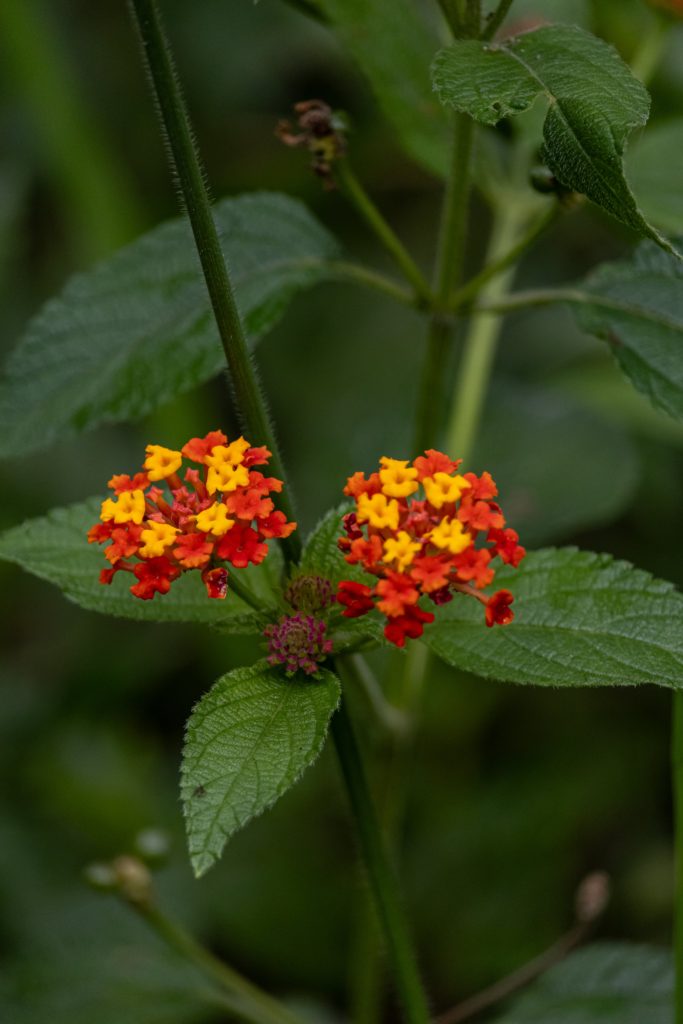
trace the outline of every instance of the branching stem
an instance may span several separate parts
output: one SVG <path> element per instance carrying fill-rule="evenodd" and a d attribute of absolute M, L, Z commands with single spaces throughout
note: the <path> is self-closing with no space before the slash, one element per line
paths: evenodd
<path fill-rule="evenodd" d="M 433 300 L 430 288 L 421 271 L 400 240 L 378 209 L 353 171 L 347 159 L 343 158 L 335 164 L 335 179 L 341 191 L 357 210 L 391 256 L 406 279 L 411 285 L 420 304 L 427 307 L 431 306 Z"/>

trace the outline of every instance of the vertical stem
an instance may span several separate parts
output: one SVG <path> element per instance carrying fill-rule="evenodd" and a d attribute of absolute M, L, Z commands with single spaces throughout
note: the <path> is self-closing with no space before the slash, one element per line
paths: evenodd
<path fill-rule="evenodd" d="M 446 450 L 454 457 L 467 459 L 471 451 L 480 419 L 497 342 L 502 325 L 502 315 L 493 313 L 479 313 L 473 315 L 466 335 L 447 434 Z M 505 256 L 515 242 L 525 216 L 510 205 L 500 211 L 494 223 L 487 256 L 487 263 L 492 263 Z M 495 302 L 506 294 L 512 282 L 516 268 L 512 266 L 487 283 L 480 291 L 480 296 Z"/>
<path fill-rule="evenodd" d="M 427 1002 L 418 971 L 416 957 L 404 910 L 400 899 L 397 880 L 389 859 L 370 794 L 360 754 L 344 701 L 332 719 L 331 729 L 341 769 L 357 827 L 361 849 L 393 973 L 396 986 L 408 1024 L 427 1024 L 429 1017 Z"/>
<path fill-rule="evenodd" d="M 674 930 L 675 996 L 675 1024 L 683 1024 L 683 692 L 674 692 L 673 697 L 672 773 L 674 805 L 674 853 L 675 863 Z"/>
<path fill-rule="evenodd" d="M 474 122 L 464 114 L 456 115 L 453 143 L 453 153 L 451 171 L 444 196 L 435 273 L 435 290 L 439 307 L 445 308 L 451 295 L 456 289 L 462 273 L 465 237 L 470 190 L 470 166 L 474 129 Z M 436 311 L 432 315 L 429 323 L 426 352 L 418 398 L 414 451 L 418 453 L 438 443 L 445 399 L 445 369 L 451 337 L 451 325 Z"/>
<path fill-rule="evenodd" d="M 172 166 L 190 222 L 229 370 L 231 386 L 237 410 L 254 443 L 264 443 L 272 451 L 272 471 L 284 480 L 284 470 L 255 367 L 248 351 L 246 338 L 212 213 L 206 186 L 187 111 L 176 74 L 170 45 L 164 31 L 155 0 L 129 0 L 139 33 L 169 151 Z M 288 560 L 295 560 L 300 552 L 300 542 L 296 533 L 281 542 Z M 278 502 L 289 519 L 294 517 L 288 490 L 284 488 Z"/>

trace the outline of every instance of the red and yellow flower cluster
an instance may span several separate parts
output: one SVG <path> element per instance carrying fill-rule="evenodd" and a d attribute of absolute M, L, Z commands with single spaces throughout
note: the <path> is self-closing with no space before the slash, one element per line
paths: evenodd
<path fill-rule="evenodd" d="M 349 564 L 358 565 L 379 579 L 374 588 L 351 580 L 340 582 L 336 596 L 348 618 L 362 615 L 376 607 L 388 620 L 384 631 L 387 639 L 401 648 L 407 638 L 421 637 L 425 624 L 433 621 L 434 615 L 419 606 L 420 597 L 427 596 L 436 606 L 448 602 L 458 592 L 473 596 L 484 604 L 486 625 L 507 624 L 514 618 L 510 607 L 514 595 L 503 589 L 488 597 L 479 592 L 493 582 L 495 571 L 490 565 L 496 557 L 516 568 L 526 553 L 515 530 L 507 528 L 499 505 L 493 499 L 499 494 L 490 474 L 457 473 L 461 460 L 455 461 L 432 448 L 412 462 L 382 457 L 380 470 L 366 478 L 361 471 L 350 477 L 343 492 L 355 499 L 356 509 L 343 518 L 345 534 L 338 542 Z M 424 498 L 416 497 L 421 486 Z"/>
<path fill-rule="evenodd" d="M 109 543 L 104 553 L 111 566 L 101 571 L 100 582 L 109 585 L 117 571 L 131 572 L 137 581 L 129 588 L 136 597 L 146 600 L 168 592 L 173 581 L 186 571 L 199 570 L 210 598 L 225 598 L 228 587 L 228 573 L 225 562 L 237 569 L 262 562 L 268 552 L 267 539 L 287 537 L 297 526 L 275 509 L 270 493 L 282 491 L 282 482 L 253 468 L 266 465 L 272 453 L 265 447 L 253 447 L 242 437 L 230 442 L 222 431 L 212 431 L 203 438 L 192 438 L 179 452 L 154 444 L 148 445 L 142 473 L 113 476 L 108 485 L 115 495 L 103 501 L 100 520 L 88 533 L 88 542 Z M 181 474 L 183 457 L 194 463 Z"/>

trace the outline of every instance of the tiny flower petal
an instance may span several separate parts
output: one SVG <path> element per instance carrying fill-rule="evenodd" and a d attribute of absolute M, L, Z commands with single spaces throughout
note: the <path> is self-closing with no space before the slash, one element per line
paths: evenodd
<path fill-rule="evenodd" d="M 147 456 L 144 463 L 144 468 L 150 481 L 158 481 L 167 478 L 178 471 L 182 463 L 182 456 L 181 452 L 169 449 L 159 445 L 149 444 L 146 448 Z"/>

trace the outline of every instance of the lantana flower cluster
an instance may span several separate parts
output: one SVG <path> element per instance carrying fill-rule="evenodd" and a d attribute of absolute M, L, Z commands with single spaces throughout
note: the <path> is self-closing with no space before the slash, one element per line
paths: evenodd
<path fill-rule="evenodd" d="M 513 594 L 501 589 L 489 597 L 480 592 L 495 580 L 494 558 L 517 568 L 525 553 L 516 531 L 507 526 L 500 507 L 495 501 L 498 491 L 491 474 L 457 473 L 461 462 L 433 449 L 412 461 L 382 457 L 379 470 L 367 477 L 360 471 L 351 476 L 343 492 L 355 500 L 355 510 L 343 517 L 344 535 L 338 542 L 347 562 L 377 577 L 378 581 L 373 587 L 351 580 L 341 581 L 336 594 L 346 617 L 359 617 L 375 608 L 386 616 L 385 637 L 401 648 L 407 638 L 417 638 L 423 634 L 424 625 L 433 621 L 435 615 L 418 604 L 423 596 L 438 606 L 450 601 L 458 591 L 476 598 L 484 605 L 486 626 L 511 623 Z"/>
<path fill-rule="evenodd" d="M 117 572 L 125 571 L 136 577 L 130 592 L 144 601 L 169 592 L 172 582 L 188 571 L 199 571 L 210 599 L 226 597 L 229 575 L 226 563 L 237 569 L 262 562 L 268 552 L 267 540 L 287 537 L 297 526 L 275 507 L 270 495 L 282 490 L 282 482 L 254 468 L 267 465 L 272 453 L 265 447 L 253 447 L 243 436 L 229 442 L 226 434 L 216 429 L 202 438 L 193 438 L 178 451 L 154 444 L 147 445 L 143 470 L 133 475 L 115 475 L 107 484 L 114 494 L 102 503 L 100 521 L 89 530 L 88 542 L 107 543 L 104 553 L 111 566 L 102 570 L 99 582 L 109 585 Z M 192 464 L 183 470 L 184 459 Z"/>

